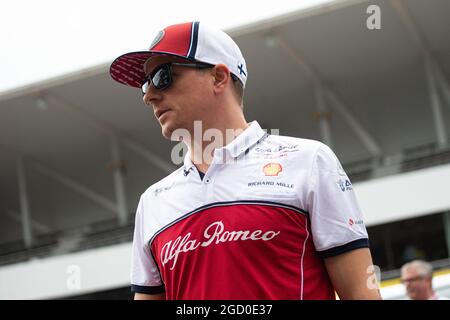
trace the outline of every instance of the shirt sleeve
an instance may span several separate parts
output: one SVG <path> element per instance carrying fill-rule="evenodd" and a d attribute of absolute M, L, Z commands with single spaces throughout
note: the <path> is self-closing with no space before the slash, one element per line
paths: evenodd
<path fill-rule="evenodd" d="M 325 257 L 335 256 L 354 249 L 365 247 L 369 247 L 368 236 L 363 220 L 363 216 L 357 201 L 351 182 L 333 151 L 327 146 L 321 143 L 314 158 L 311 170 L 310 185 L 308 196 L 308 210 L 310 214 L 312 235 L 315 247 L 320 256 Z"/>
<path fill-rule="evenodd" d="M 143 197 L 141 197 L 136 213 L 134 234 L 133 239 L 132 250 L 131 273 L 131 288 L 133 292 L 140 293 L 153 294 L 160 293 L 165 291 L 157 266 L 152 255 L 146 239 L 144 229 L 145 221 Z"/>

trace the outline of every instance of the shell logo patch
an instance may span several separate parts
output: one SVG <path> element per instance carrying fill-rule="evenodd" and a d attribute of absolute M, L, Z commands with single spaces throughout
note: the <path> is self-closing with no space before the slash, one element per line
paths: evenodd
<path fill-rule="evenodd" d="M 270 164 L 266 164 L 263 168 L 263 173 L 264 171 L 265 176 L 278 176 L 278 175 L 282 170 L 282 166 L 278 163 L 268 163 Z"/>

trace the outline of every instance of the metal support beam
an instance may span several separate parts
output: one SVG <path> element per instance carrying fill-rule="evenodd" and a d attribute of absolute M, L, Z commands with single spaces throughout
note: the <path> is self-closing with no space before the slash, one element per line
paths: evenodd
<path fill-rule="evenodd" d="M 48 233 L 52 231 L 53 230 L 49 227 L 31 218 L 30 220 L 31 224 L 32 230 L 36 231 L 40 233 Z M 2 210 L 6 215 L 8 217 L 12 220 L 20 224 L 22 224 L 22 222 L 21 213 L 11 210 L 7 208 L 3 208 Z"/>
<path fill-rule="evenodd" d="M 326 95 L 331 102 L 333 107 L 338 111 L 348 124 L 355 133 L 360 140 L 375 158 L 381 156 L 381 149 L 375 141 L 370 135 L 363 127 L 353 114 L 350 111 L 336 94 L 329 90 L 327 90 Z"/>
<path fill-rule="evenodd" d="M 0 147 L 18 155 L 19 159 L 26 157 L 28 166 L 33 168 L 43 174 L 57 181 L 71 189 L 81 195 L 86 197 L 101 206 L 117 214 L 117 208 L 116 204 L 99 194 L 87 187 L 71 178 L 63 174 L 57 172 L 57 171 L 25 154 L 19 150 L 7 145 L 0 144 Z M 19 174 L 18 175 L 20 178 L 20 170 L 18 170 Z M 20 168 L 20 165 L 17 167 Z"/>
<path fill-rule="evenodd" d="M 329 111 L 328 113 L 326 102 L 324 97 L 322 85 L 316 81 L 314 84 L 317 112 L 319 127 L 322 137 L 323 142 L 331 148 L 333 148 L 332 140 L 331 136 L 330 119 L 331 117 Z"/>
<path fill-rule="evenodd" d="M 446 105 L 450 108 L 450 87 L 449 83 L 446 78 L 441 69 L 434 66 L 434 73 L 437 78 L 437 81 L 440 88 L 443 96 L 446 101 Z"/>
<path fill-rule="evenodd" d="M 411 39 L 414 43 L 421 51 L 423 55 L 427 55 L 429 52 L 428 47 L 426 44 L 425 38 L 417 27 L 408 10 L 405 5 L 403 0 L 389 0 L 390 5 L 394 8 L 401 21 L 409 34 Z"/>
<path fill-rule="evenodd" d="M 319 83 L 323 89 L 324 94 L 332 103 L 330 106 L 336 109 L 342 116 L 349 125 L 352 130 L 356 133 L 358 138 L 374 157 L 379 157 L 381 154 L 381 149 L 376 142 L 374 138 L 367 132 L 356 118 L 339 98 L 337 94 L 327 86 L 324 83 L 310 65 L 308 65 L 302 57 L 289 46 L 287 42 L 279 35 L 273 35 L 272 40 L 302 69 L 302 73 L 309 77 L 315 83 Z"/>
<path fill-rule="evenodd" d="M 390 0 L 389 2 L 396 12 L 406 29 L 411 39 L 421 52 L 425 60 L 426 67 L 427 81 L 428 88 L 430 92 L 431 107 L 433 112 L 433 117 L 436 128 L 438 146 L 441 147 L 447 143 L 447 136 L 444 137 L 445 133 L 445 129 L 442 117 L 438 89 L 441 89 L 443 95 L 447 101 L 447 104 L 450 108 L 450 86 L 442 70 L 434 58 L 427 42 L 421 31 L 413 19 L 403 0 Z"/>
<path fill-rule="evenodd" d="M 139 155 L 149 162 L 149 163 L 154 165 L 166 173 L 170 173 L 177 169 L 176 167 L 149 150 L 141 144 L 133 140 L 123 136 L 119 137 L 124 146 L 135 152 L 135 153 Z"/>
<path fill-rule="evenodd" d="M 62 99 L 55 96 L 47 94 L 44 97 L 51 105 L 56 107 L 60 110 L 68 113 L 72 116 L 76 116 L 80 120 L 91 127 L 95 130 L 99 131 L 108 136 L 115 135 L 126 146 L 141 156 L 150 163 L 166 173 L 170 173 L 174 171 L 176 167 L 149 150 L 142 144 L 128 137 L 123 133 L 109 125 L 106 124 L 86 112 Z"/>
<path fill-rule="evenodd" d="M 17 164 L 17 173 L 19 189 L 19 198 L 21 215 L 22 229 L 24 243 L 27 248 L 30 248 L 33 242 L 33 235 L 31 227 L 31 217 L 29 201 L 26 178 L 25 165 L 23 157 L 19 156 Z"/>
<path fill-rule="evenodd" d="M 101 206 L 113 212 L 117 213 L 117 208 L 116 204 L 112 202 L 108 199 L 100 195 L 87 187 L 60 173 L 59 173 L 52 169 L 47 167 L 40 163 L 34 160 L 30 165 L 43 174 L 57 181 L 79 194 L 91 200 Z"/>
<path fill-rule="evenodd" d="M 425 62 L 426 75 L 428 88 L 430 99 L 430 104 L 432 111 L 433 119 L 435 127 L 437 142 L 439 148 L 444 148 L 447 146 L 448 140 L 446 132 L 445 125 L 443 118 L 442 108 L 435 75 L 433 66 L 432 62 L 430 58 L 426 57 Z"/>
<path fill-rule="evenodd" d="M 113 175 L 115 192 L 116 195 L 118 220 L 120 225 L 123 226 L 128 222 L 128 211 L 127 207 L 125 187 L 124 180 L 124 165 L 121 159 L 120 154 L 119 146 L 116 135 L 112 135 L 110 139 L 110 145 Z"/>

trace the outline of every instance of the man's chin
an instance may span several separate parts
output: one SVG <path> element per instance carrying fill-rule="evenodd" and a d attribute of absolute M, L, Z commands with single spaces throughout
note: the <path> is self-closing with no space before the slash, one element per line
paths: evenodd
<path fill-rule="evenodd" d="M 172 141 L 180 141 L 180 140 L 176 134 L 174 134 L 174 131 L 176 131 L 174 128 L 162 126 L 162 136 L 166 139 Z"/>
<path fill-rule="evenodd" d="M 167 139 L 171 141 L 181 142 L 182 141 L 186 143 L 191 139 L 189 131 L 187 129 L 175 126 L 171 126 L 163 125 L 161 126 L 162 130 L 162 136 Z"/>
<path fill-rule="evenodd" d="M 176 139 L 173 139 L 172 135 L 172 131 L 164 130 L 164 127 L 162 130 L 162 135 L 165 139 L 173 141 Z"/>

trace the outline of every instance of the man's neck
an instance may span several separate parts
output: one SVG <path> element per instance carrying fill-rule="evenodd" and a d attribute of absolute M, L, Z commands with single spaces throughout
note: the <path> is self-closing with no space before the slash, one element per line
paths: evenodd
<path fill-rule="evenodd" d="M 230 120 L 227 124 L 219 124 L 215 126 L 209 126 L 205 128 L 202 128 L 201 137 L 192 134 L 193 139 L 190 141 L 189 148 L 190 156 L 191 160 L 197 168 L 200 171 L 205 173 L 211 164 L 214 156 L 214 150 L 221 148 L 229 144 L 249 126 L 243 117 L 231 122 Z"/>

